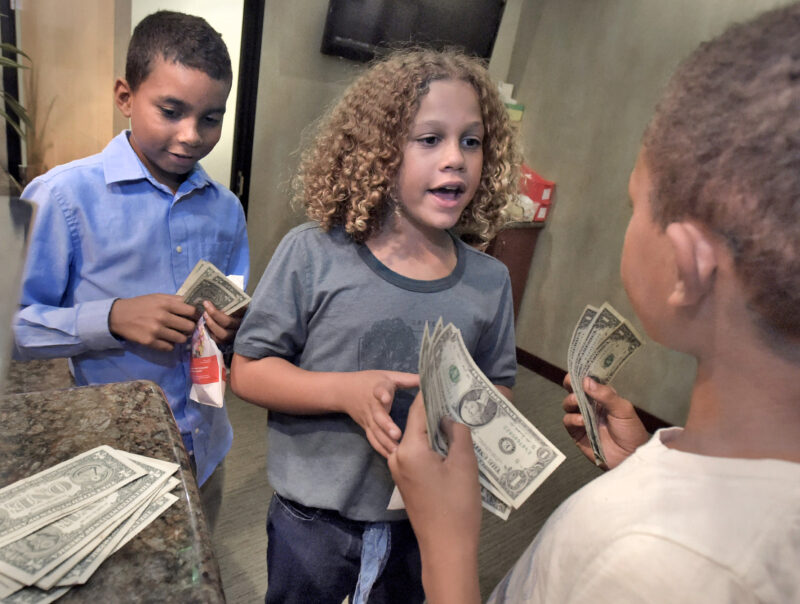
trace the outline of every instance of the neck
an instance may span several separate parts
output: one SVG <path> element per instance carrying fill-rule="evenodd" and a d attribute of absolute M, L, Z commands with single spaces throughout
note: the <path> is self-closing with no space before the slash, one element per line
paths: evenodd
<path fill-rule="evenodd" d="M 457 261 L 455 245 L 450 235 L 445 230 L 435 229 L 422 230 L 409 228 L 404 219 L 391 216 L 379 233 L 372 236 L 366 243 L 371 252 L 385 265 L 395 272 L 409 278 L 421 280 L 434 280 L 448 276 L 455 268 Z"/>
<path fill-rule="evenodd" d="M 713 456 L 744 458 L 769 458 L 800 462 L 800 382 L 797 378 L 800 368 L 798 361 L 777 355 L 763 345 L 749 342 L 717 349 L 713 355 L 698 360 L 698 369 L 685 430 L 670 446 L 679 450 Z"/>

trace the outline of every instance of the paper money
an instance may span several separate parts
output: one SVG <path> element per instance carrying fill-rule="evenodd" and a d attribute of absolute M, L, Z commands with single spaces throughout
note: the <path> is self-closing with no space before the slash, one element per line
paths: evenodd
<path fill-rule="evenodd" d="M 79 499 L 77 509 L 65 497 L 58 498 L 67 488 L 51 489 L 49 508 L 72 509 L 69 513 L 36 530 L 0 547 L 0 594 L 4 602 L 49 602 L 66 592 L 62 586 L 85 582 L 100 563 L 146 525 L 141 518 L 154 519 L 166 506 L 165 489 L 174 487 L 177 481 L 169 477 L 179 468 L 177 464 L 103 447 L 99 447 L 7 487 L 0 493 L 12 493 L 11 503 L 18 506 L 22 492 L 40 505 L 31 507 L 31 515 L 37 517 L 49 506 L 45 505 L 48 494 L 41 486 L 43 481 L 57 482 L 65 477 L 73 479 L 77 468 L 84 468 L 78 475 L 83 477 L 91 466 L 94 476 L 127 473 L 133 478 L 126 482 L 118 481 L 118 489 L 90 499 L 81 489 L 72 489 L 72 495 Z M 159 498 L 157 508 L 151 508 L 154 498 Z"/>
<path fill-rule="evenodd" d="M 598 309 L 591 306 L 586 306 L 574 329 L 568 352 L 568 370 L 571 377 L 571 381 L 585 425 L 587 437 L 592 448 L 596 464 L 606 463 L 599 436 L 600 415 L 594 401 L 587 396 L 582 387 L 583 379 L 588 376 L 602 384 L 608 384 L 624 364 L 642 345 L 642 339 L 628 321 L 607 302 Z"/>
<path fill-rule="evenodd" d="M 218 268 L 208 261 L 200 260 L 191 271 L 189 275 L 176 293 L 184 298 L 185 302 L 196 307 L 201 314 L 204 312 L 203 303 L 207 299 L 218 309 L 229 315 L 250 303 L 250 296 L 223 274 Z"/>
<path fill-rule="evenodd" d="M 83 506 L 104 497 L 144 474 L 143 470 L 107 446 L 100 446 L 27 478 L 0 489 L 0 547 L 8 544 L 45 526 Z"/>
<path fill-rule="evenodd" d="M 510 514 L 512 507 L 498 496 L 496 489 L 486 481 L 486 479 L 479 475 L 480 491 L 482 506 L 503 520 L 507 520 Z"/>
<path fill-rule="evenodd" d="M 120 451 L 127 458 L 147 471 L 147 477 L 126 486 L 130 491 L 129 506 L 106 512 L 108 520 L 107 530 L 99 529 L 92 535 L 91 529 L 82 542 L 84 545 L 38 580 L 36 586 L 48 590 L 55 585 L 69 585 L 79 583 L 85 583 L 106 557 L 112 553 L 116 545 L 124 535 L 126 525 L 135 521 L 159 492 L 168 479 L 178 468 L 178 464 Z M 69 581 L 61 580 L 68 574 L 73 575 Z"/>
<path fill-rule="evenodd" d="M 0 601 L 4 600 L 8 596 L 23 588 L 24 586 L 23 584 L 10 578 L 0 574 Z"/>
<path fill-rule="evenodd" d="M 60 598 L 68 592 L 71 587 L 64 587 L 51 590 L 42 590 L 36 587 L 32 586 L 22 589 L 3 599 L 3 604 L 48 604 Z"/>
<path fill-rule="evenodd" d="M 475 364 L 463 341 L 460 331 L 451 324 L 442 327 L 441 320 L 427 340 L 422 338 L 420 380 L 425 403 L 429 437 L 432 448 L 445 455 L 447 450 L 446 438 L 440 427 L 442 418 L 448 416 L 470 427 L 481 478 L 481 485 L 488 493 L 482 493 L 483 506 L 496 514 L 503 506 L 519 507 L 554 470 L 564 459 L 564 455 L 535 428 L 499 391 Z M 507 515 L 504 509 L 500 516 Z"/>

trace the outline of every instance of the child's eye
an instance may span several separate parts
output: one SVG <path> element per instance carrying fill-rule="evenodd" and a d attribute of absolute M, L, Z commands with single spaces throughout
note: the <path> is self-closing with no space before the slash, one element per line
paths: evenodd
<path fill-rule="evenodd" d="M 160 107 L 159 109 L 164 117 L 172 119 L 177 117 L 177 115 L 178 115 L 176 110 L 168 107 Z"/>
<path fill-rule="evenodd" d="M 212 125 L 216 125 L 220 123 L 221 123 L 222 119 L 220 116 L 211 115 L 204 117 L 204 120 L 207 124 Z"/>
<path fill-rule="evenodd" d="M 432 135 L 420 137 L 416 140 L 423 145 L 428 146 L 433 146 L 439 141 L 439 137 Z"/>
<path fill-rule="evenodd" d="M 467 148 L 478 148 L 482 146 L 482 142 L 480 138 L 474 137 L 467 137 L 462 140 L 462 145 Z"/>

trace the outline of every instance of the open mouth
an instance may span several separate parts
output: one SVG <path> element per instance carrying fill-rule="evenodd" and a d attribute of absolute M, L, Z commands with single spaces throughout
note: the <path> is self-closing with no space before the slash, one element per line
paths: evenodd
<path fill-rule="evenodd" d="M 456 200 L 464 193 L 464 186 L 460 184 L 455 184 L 451 185 L 445 185 L 428 190 L 439 198 L 450 200 Z"/>

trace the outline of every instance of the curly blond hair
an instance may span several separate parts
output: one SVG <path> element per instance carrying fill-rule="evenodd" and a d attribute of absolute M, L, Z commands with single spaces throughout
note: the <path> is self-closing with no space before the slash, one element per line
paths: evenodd
<path fill-rule="evenodd" d="M 403 157 L 403 149 L 422 97 L 427 94 L 431 81 L 457 79 L 471 83 L 477 94 L 484 126 L 482 174 L 476 194 L 462 213 L 456 228 L 475 235 L 484 241 L 489 241 L 501 225 L 505 208 L 517 192 L 520 157 L 506 110 L 482 62 L 453 50 L 409 49 L 395 52 L 375 63 L 349 86 L 339 101 L 320 123 L 315 139 L 302 154 L 298 173 L 294 181 L 295 203 L 305 208 L 308 217 L 318 222 L 326 230 L 340 225 L 355 241 L 362 242 L 379 232 L 393 204 L 395 182 Z"/>

